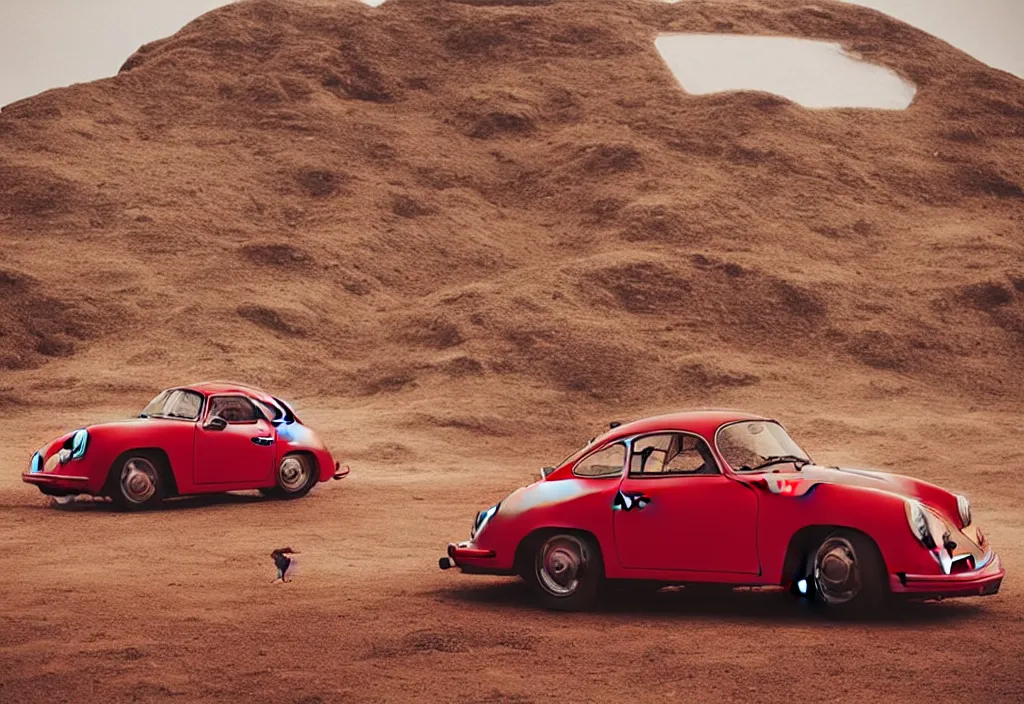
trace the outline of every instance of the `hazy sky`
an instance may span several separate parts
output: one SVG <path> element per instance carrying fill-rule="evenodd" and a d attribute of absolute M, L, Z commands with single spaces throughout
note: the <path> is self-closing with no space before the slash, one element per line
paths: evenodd
<path fill-rule="evenodd" d="M 1024 0 L 845 0 L 856 4 L 863 5 L 887 13 L 936 36 L 957 47 L 985 63 L 1024 78 Z"/>
<path fill-rule="evenodd" d="M 224 0 L 0 0 L 0 106 L 51 88 L 113 75 L 124 61 L 142 44 L 171 34 L 202 13 L 228 3 Z M 1024 0 L 856 0 L 860 3 L 885 11 L 945 39 L 987 63 L 1024 77 Z"/>
<path fill-rule="evenodd" d="M 51 88 L 114 75 L 127 58 L 142 44 L 172 34 L 196 17 L 215 8 L 229 3 L 225 0 L 0 0 L 0 106 Z"/>

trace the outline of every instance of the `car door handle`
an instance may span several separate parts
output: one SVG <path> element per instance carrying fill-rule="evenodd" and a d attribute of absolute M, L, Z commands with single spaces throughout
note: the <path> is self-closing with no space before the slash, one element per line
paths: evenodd
<path fill-rule="evenodd" d="M 274 441 L 272 437 L 262 436 L 250 437 L 252 443 L 262 446 L 267 446 L 272 445 Z"/>
<path fill-rule="evenodd" d="M 613 510 L 619 510 L 627 512 L 642 510 L 652 503 L 651 497 L 642 492 L 624 492 L 620 489 L 617 493 L 613 501 Z"/>

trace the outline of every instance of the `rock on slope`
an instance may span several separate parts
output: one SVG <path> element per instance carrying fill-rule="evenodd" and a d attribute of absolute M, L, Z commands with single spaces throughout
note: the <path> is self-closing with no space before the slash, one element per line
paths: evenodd
<path fill-rule="evenodd" d="M 249 0 L 204 15 L 171 37 L 142 47 L 114 78 L 43 93 L 0 111 L 0 384 L 15 403 L 54 403 L 71 388 L 101 402 L 119 391 L 203 377 L 243 378 L 292 393 L 344 395 L 346 402 L 414 408 L 416 401 L 450 409 L 502 400 L 504 411 L 551 418 L 565 406 L 655 408 L 757 398 L 785 389 L 823 394 L 919 391 L 994 404 L 1020 398 L 1024 327 L 1024 83 L 973 60 L 945 43 L 873 11 L 826 2 L 651 2 L 644 0 L 391 0 L 376 9 L 354 2 Z M 808 110 L 771 95 L 749 92 L 692 97 L 681 90 L 653 47 L 656 34 L 668 31 L 788 34 L 833 40 L 908 77 L 919 89 L 908 111 Z M 475 423 L 448 415 L 435 423 L 501 433 L 501 422 Z"/>

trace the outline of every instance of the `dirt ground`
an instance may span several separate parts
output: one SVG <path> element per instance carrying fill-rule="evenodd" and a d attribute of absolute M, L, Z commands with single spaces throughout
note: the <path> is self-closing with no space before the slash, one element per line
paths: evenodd
<path fill-rule="evenodd" d="M 977 519 L 1003 559 L 1008 575 L 998 596 L 905 606 L 864 623 L 826 621 L 784 592 L 738 590 L 729 598 L 707 603 L 670 590 L 642 600 L 611 601 L 594 613 L 568 614 L 541 611 L 519 579 L 465 576 L 436 566 L 447 540 L 466 538 L 473 513 L 528 480 L 540 465 L 572 447 L 554 447 L 548 457 L 510 451 L 515 443 L 442 442 L 420 434 L 403 438 L 431 460 L 386 459 L 354 461 L 350 478 L 322 485 L 303 501 L 277 502 L 246 494 L 178 500 L 161 510 L 134 515 L 117 514 L 105 503 L 55 508 L 16 480 L 17 462 L 4 458 L 0 486 L 0 567 L 6 577 L 0 582 L 0 698 L 9 701 L 262 701 L 313 702 L 432 701 L 485 702 L 666 700 L 711 701 L 1021 701 L 1024 687 L 1019 657 L 1024 647 L 1024 597 L 1018 576 L 1024 569 L 1024 492 L 1008 473 L 1024 459 L 1017 437 L 1021 415 L 889 404 L 883 409 L 840 409 L 830 418 L 797 406 L 783 417 L 816 459 L 907 472 L 970 493 Z M 310 422 L 323 428 L 332 448 L 360 447 L 374 430 L 372 415 L 302 400 Z M 11 457 L 26 457 L 37 437 L 75 423 L 78 413 L 32 415 L 17 424 L 5 424 L 0 439 Z M 269 551 L 285 543 L 301 551 L 300 571 L 290 584 L 274 585 Z"/>
<path fill-rule="evenodd" d="M 735 0 L 669 3 L 634 0 L 392 0 L 375 9 L 351 0 L 251 0 L 217 10 L 131 56 L 117 77 L 45 93 L 0 111 L 0 701 L 663 701 L 1024 701 L 1024 489 L 1017 476 L 1024 463 L 1024 83 L 879 12 L 827 1 Z M 448 540 L 466 538 L 473 517 L 613 421 L 702 406 L 736 408 L 777 416 L 817 461 L 908 473 L 966 494 L 1008 573 L 998 596 L 906 607 L 867 623 L 824 621 L 784 594 L 761 591 L 703 604 L 678 591 L 585 614 L 544 613 L 516 580 L 469 577 L 436 568 Z M 291 504 L 245 495 L 179 500 L 158 511 L 129 516 L 87 503 L 55 508 L 19 479 L 32 452 L 61 432 L 137 413 L 160 388 L 212 378 L 259 385 L 292 402 L 353 473 Z M 809 110 L 764 93 L 686 95 L 654 49 L 658 33 L 687 31 L 788 35 L 833 40 L 912 81 L 918 92 L 906 111 Z M 269 551 L 284 544 L 301 550 L 301 574 L 276 586 Z"/>

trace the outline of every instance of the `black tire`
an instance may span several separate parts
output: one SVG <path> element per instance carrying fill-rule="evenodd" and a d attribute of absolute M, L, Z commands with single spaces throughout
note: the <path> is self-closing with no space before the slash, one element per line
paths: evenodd
<path fill-rule="evenodd" d="M 590 536 L 572 531 L 554 530 L 537 536 L 525 549 L 521 573 L 524 579 L 538 596 L 541 604 L 548 609 L 568 611 L 584 610 L 593 605 L 597 598 L 604 578 L 603 560 L 599 546 Z"/>
<path fill-rule="evenodd" d="M 831 533 L 813 548 L 807 558 L 806 567 L 809 596 L 815 604 L 830 614 L 846 616 L 860 616 L 876 613 L 884 607 L 890 595 L 884 561 L 875 543 L 863 534 L 852 530 L 840 529 Z"/>
<path fill-rule="evenodd" d="M 165 481 L 166 471 L 163 458 L 154 453 L 143 451 L 130 451 L 117 458 L 109 471 L 106 489 L 106 493 L 119 509 L 129 511 L 149 509 L 161 503 L 166 493 Z"/>
<path fill-rule="evenodd" d="M 305 496 L 318 482 L 318 469 L 314 460 L 306 454 L 290 454 L 283 457 L 275 473 L 276 486 L 258 490 L 265 496 L 283 499 L 296 499 Z"/>

